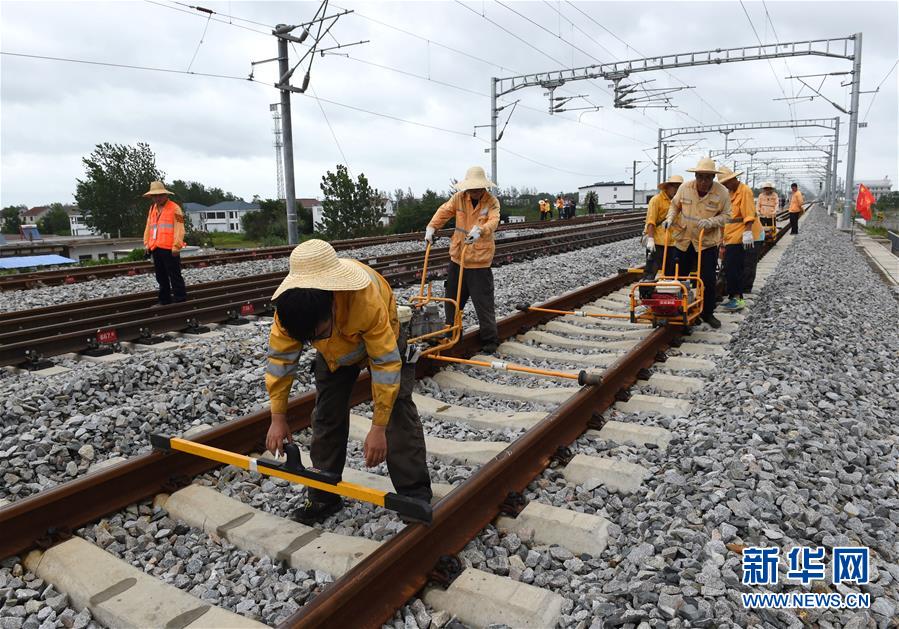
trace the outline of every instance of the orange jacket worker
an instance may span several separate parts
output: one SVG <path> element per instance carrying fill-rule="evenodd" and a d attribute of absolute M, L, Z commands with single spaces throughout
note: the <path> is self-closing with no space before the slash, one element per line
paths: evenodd
<path fill-rule="evenodd" d="M 803 210 L 802 207 L 804 200 L 802 193 L 800 192 L 796 183 L 791 183 L 791 192 L 790 204 L 788 210 L 791 230 L 790 234 L 798 234 L 798 220 Z"/>
<path fill-rule="evenodd" d="M 450 247 L 451 261 L 445 283 L 445 294 L 454 299 L 458 288 L 463 243 L 467 243 L 460 306 L 463 310 L 469 298 L 473 301 L 478 319 L 483 352 L 495 353 L 499 342 L 495 313 L 493 273 L 491 267 L 495 250 L 494 234 L 500 219 L 500 203 L 487 189 L 495 186 L 486 176 L 483 168 L 475 166 L 468 169 L 465 178 L 455 186 L 458 191 L 438 209 L 427 226 L 425 240 L 432 243 L 434 233 L 452 218 L 456 221 Z M 448 325 L 452 325 L 455 315 L 455 308 L 448 301 L 445 306 L 445 315 Z"/>
<path fill-rule="evenodd" d="M 158 303 L 162 305 L 186 301 L 186 290 L 181 271 L 180 252 L 184 245 L 184 217 L 180 206 L 167 197 L 172 194 L 161 181 L 154 181 L 143 195 L 151 200 L 143 239 L 145 250 L 152 254 L 156 278 L 159 285 Z"/>

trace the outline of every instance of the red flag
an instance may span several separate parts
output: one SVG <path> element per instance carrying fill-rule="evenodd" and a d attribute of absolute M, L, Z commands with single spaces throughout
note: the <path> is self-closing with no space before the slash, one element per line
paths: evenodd
<path fill-rule="evenodd" d="M 859 190 L 856 202 L 856 211 L 866 220 L 871 220 L 872 216 L 871 209 L 871 205 L 876 201 L 868 188 L 863 184 L 859 184 Z"/>

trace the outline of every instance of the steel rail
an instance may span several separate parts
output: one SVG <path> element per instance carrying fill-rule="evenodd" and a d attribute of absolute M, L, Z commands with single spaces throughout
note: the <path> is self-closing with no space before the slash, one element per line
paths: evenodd
<path fill-rule="evenodd" d="M 79 267 L 22 273 L 0 277 L 0 291 L 28 289 L 43 285 L 63 283 L 81 278 L 89 280 L 128 274 L 144 274 L 153 272 L 153 263 L 143 261 L 114 263 L 89 267 Z M 217 253 L 183 257 L 182 264 L 184 268 L 201 267 L 288 256 L 294 247 L 276 246 L 242 250 L 222 251 Z M 633 216 L 632 212 L 577 217 L 563 221 L 533 221 L 500 225 L 499 231 L 514 231 L 524 229 L 552 229 L 568 227 L 572 225 L 609 222 L 619 218 Z M 420 239 L 422 232 L 410 232 L 402 234 L 333 241 L 332 245 L 339 251 Z M 452 236 L 453 229 L 444 229 L 437 233 L 442 236 Z"/>

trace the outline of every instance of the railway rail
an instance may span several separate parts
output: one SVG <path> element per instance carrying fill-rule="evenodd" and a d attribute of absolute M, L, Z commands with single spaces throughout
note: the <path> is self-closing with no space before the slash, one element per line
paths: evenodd
<path fill-rule="evenodd" d="M 271 313 L 269 297 L 283 278 L 283 271 L 253 277 L 224 280 L 191 286 L 191 297 L 187 302 L 155 308 L 156 292 L 146 292 L 112 298 L 84 301 L 25 311 L 13 311 L 0 314 L 0 365 L 25 365 L 33 367 L 45 365 L 45 358 L 53 355 L 96 349 L 100 346 L 123 341 L 149 342 L 155 335 L 173 331 L 198 332 L 207 323 L 243 323 L 245 315 Z M 643 217 L 632 217 L 549 234 L 517 236 L 497 241 L 495 261 L 498 265 L 544 255 L 593 246 L 635 236 L 642 230 Z M 383 275 L 395 286 L 418 282 L 424 252 L 361 258 Z M 443 248 L 432 253 L 430 268 L 435 276 L 444 273 L 449 263 L 449 248 Z"/>
<path fill-rule="evenodd" d="M 137 275 L 153 272 L 153 264 L 149 262 L 127 262 L 88 267 L 77 267 L 0 276 L 0 291 L 29 289 L 42 286 L 92 280 L 124 275 Z M 244 250 L 226 251 L 216 253 L 184 257 L 181 264 L 183 268 L 202 267 L 289 256 L 293 246 L 277 246 Z M 604 215 L 584 216 L 562 221 L 536 221 L 501 224 L 498 231 L 512 232 L 524 229 L 560 229 L 627 220 L 636 216 L 642 216 L 643 212 L 624 212 Z M 339 251 L 422 239 L 422 232 L 411 233 L 333 241 L 332 245 Z M 438 236 L 450 237 L 452 230 L 446 229 L 438 232 Z"/>
<path fill-rule="evenodd" d="M 461 550 L 471 538 L 499 514 L 510 511 L 510 496 L 517 496 L 564 448 L 589 428 L 601 428 L 601 414 L 658 360 L 665 361 L 664 350 L 680 345 L 680 329 L 664 326 L 652 330 L 604 369 L 602 383 L 579 390 L 435 504 L 432 525 L 411 524 L 366 557 L 285 622 L 281 627 L 379 626 L 431 579 L 447 576 L 434 568 L 445 558 Z M 76 528 L 160 492 L 170 492 L 189 483 L 191 478 L 215 467 L 214 463 L 177 452 L 166 454 L 151 452 L 0 508 L 0 526 L 6 534 L 0 539 L 0 556 L 8 556 L 36 546 L 46 548 L 69 536 Z M 193 437 L 197 442 L 246 454 L 260 448 L 271 416 L 265 410 L 219 426 Z M 571 310 L 625 288 L 641 276 L 632 269 L 541 304 L 546 309 Z M 499 321 L 499 333 L 504 342 L 555 317 L 544 313 L 530 311 L 517 313 Z M 315 396 L 312 391 L 291 400 L 287 415 L 292 431 L 308 428 Z M 450 354 L 467 357 L 477 353 L 480 343 L 475 330 L 466 334 Z M 370 400 L 370 380 L 364 372 L 353 389 L 350 403 L 354 405 Z M 431 362 L 418 364 L 418 377 L 431 375 L 437 370 Z"/>

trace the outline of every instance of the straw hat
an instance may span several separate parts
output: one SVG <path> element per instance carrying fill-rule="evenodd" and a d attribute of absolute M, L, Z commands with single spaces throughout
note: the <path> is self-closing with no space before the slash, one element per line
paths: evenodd
<path fill-rule="evenodd" d="M 662 190 L 666 184 L 683 184 L 684 180 L 682 176 L 676 175 L 671 175 L 667 180 L 662 182 L 658 184 L 657 189 Z"/>
<path fill-rule="evenodd" d="M 466 174 L 464 179 L 456 184 L 455 188 L 461 192 L 472 189 L 487 188 L 495 187 L 495 184 L 488 179 L 483 168 L 478 166 L 473 166 L 467 170 Z"/>
<path fill-rule="evenodd" d="M 372 281 L 367 271 L 353 260 L 338 258 L 334 249 L 329 243 L 316 239 L 311 239 L 297 246 L 290 255 L 289 272 L 270 299 L 274 300 L 285 291 L 294 288 L 305 288 L 332 291 L 346 291 L 363 289 Z"/>
<path fill-rule="evenodd" d="M 715 161 L 708 157 L 704 157 L 699 160 L 697 167 L 685 169 L 689 172 L 700 173 L 707 173 L 718 174 L 720 171 L 716 167 Z"/>
<path fill-rule="evenodd" d="M 159 195 L 163 194 L 170 195 L 174 193 L 166 189 L 164 185 L 161 181 L 153 181 L 150 185 L 149 190 L 141 196 L 147 197 L 155 195 Z"/>
<path fill-rule="evenodd" d="M 769 181 L 768 181 L 761 183 L 761 188 L 766 189 L 764 188 L 769 188 L 773 189 L 776 187 L 774 183 Z"/>
<path fill-rule="evenodd" d="M 717 178 L 719 183 L 723 183 L 732 179 L 738 177 L 744 173 L 742 171 L 734 172 L 727 167 L 723 166 L 719 168 L 719 173 Z"/>

